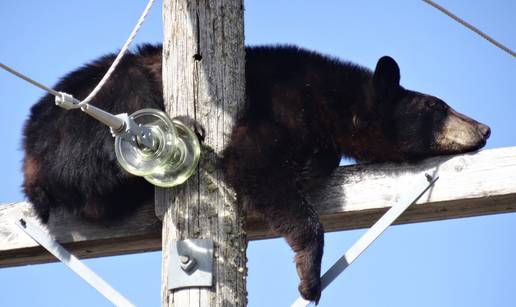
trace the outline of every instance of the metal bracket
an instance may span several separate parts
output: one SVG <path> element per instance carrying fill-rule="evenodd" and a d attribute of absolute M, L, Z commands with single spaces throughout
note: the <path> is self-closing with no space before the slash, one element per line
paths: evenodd
<path fill-rule="evenodd" d="M 169 281 L 168 279 L 169 290 L 192 287 L 211 287 L 213 284 L 212 271 L 213 273 L 213 253 L 214 247 L 213 240 L 207 239 L 192 239 L 172 242 L 169 252 Z"/>
<path fill-rule="evenodd" d="M 129 140 L 134 140 L 148 148 L 155 150 L 157 146 L 156 142 L 153 138 L 151 131 L 147 128 L 137 125 L 131 117 L 127 113 L 123 113 L 114 115 L 104 110 L 87 103 L 83 103 L 75 98 L 71 95 L 60 91 L 59 94 L 55 98 L 55 104 L 60 107 L 68 110 L 80 108 L 84 112 L 95 119 L 109 127 L 113 137 L 120 136 Z"/>
<path fill-rule="evenodd" d="M 321 278 L 321 292 L 360 256 L 401 214 L 424 195 L 435 183 L 439 178 L 436 168 L 431 175 L 429 171 L 423 174 L 418 174 L 413 180 L 412 185 L 392 207 L 364 234 L 363 234 L 343 256 L 332 265 Z M 306 307 L 310 302 L 300 297 L 290 307 Z"/>

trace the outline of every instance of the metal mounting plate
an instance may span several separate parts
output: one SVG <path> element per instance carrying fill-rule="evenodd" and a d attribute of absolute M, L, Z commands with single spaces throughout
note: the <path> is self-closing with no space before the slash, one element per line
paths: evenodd
<path fill-rule="evenodd" d="M 169 281 L 168 279 L 169 290 L 192 287 L 211 287 L 213 283 L 212 273 L 213 269 L 213 241 L 208 239 L 192 239 L 172 242 L 169 253 Z"/>

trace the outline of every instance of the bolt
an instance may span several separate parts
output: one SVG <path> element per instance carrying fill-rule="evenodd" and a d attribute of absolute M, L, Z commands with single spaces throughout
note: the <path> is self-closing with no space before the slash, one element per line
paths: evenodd
<path fill-rule="evenodd" d="M 434 179 L 433 178 L 430 174 L 426 173 L 425 172 L 425 176 L 428 182 L 430 182 Z"/>
<path fill-rule="evenodd" d="M 185 255 L 181 255 L 179 260 L 180 260 L 182 270 L 188 273 L 190 273 L 194 271 L 196 266 L 196 261 L 194 257 L 190 258 L 190 257 Z"/>
<path fill-rule="evenodd" d="M 187 264 L 190 260 L 191 259 L 187 256 L 180 256 L 180 262 L 183 264 Z"/>

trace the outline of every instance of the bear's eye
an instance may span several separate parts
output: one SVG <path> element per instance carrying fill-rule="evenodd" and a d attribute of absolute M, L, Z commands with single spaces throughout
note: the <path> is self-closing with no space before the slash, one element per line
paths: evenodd
<path fill-rule="evenodd" d="M 426 101 L 427 108 L 428 107 L 433 108 L 440 108 L 441 106 L 441 104 L 440 104 L 434 100 L 430 100 Z"/>
<path fill-rule="evenodd" d="M 425 102 L 427 107 L 441 112 L 445 112 L 448 108 L 446 104 L 442 103 L 441 103 L 438 101 L 433 100 L 429 100 Z"/>

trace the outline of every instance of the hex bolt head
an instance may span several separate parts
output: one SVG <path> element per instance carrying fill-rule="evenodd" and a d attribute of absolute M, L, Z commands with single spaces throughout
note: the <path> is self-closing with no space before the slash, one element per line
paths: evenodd
<path fill-rule="evenodd" d="M 179 258 L 181 263 L 183 264 L 187 264 L 190 259 L 188 256 L 182 255 Z"/>
<path fill-rule="evenodd" d="M 182 270 L 188 273 L 190 273 L 194 271 L 196 266 L 196 262 L 195 258 L 184 255 L 180 255 L 179 258 L 181 265 Z"/>

